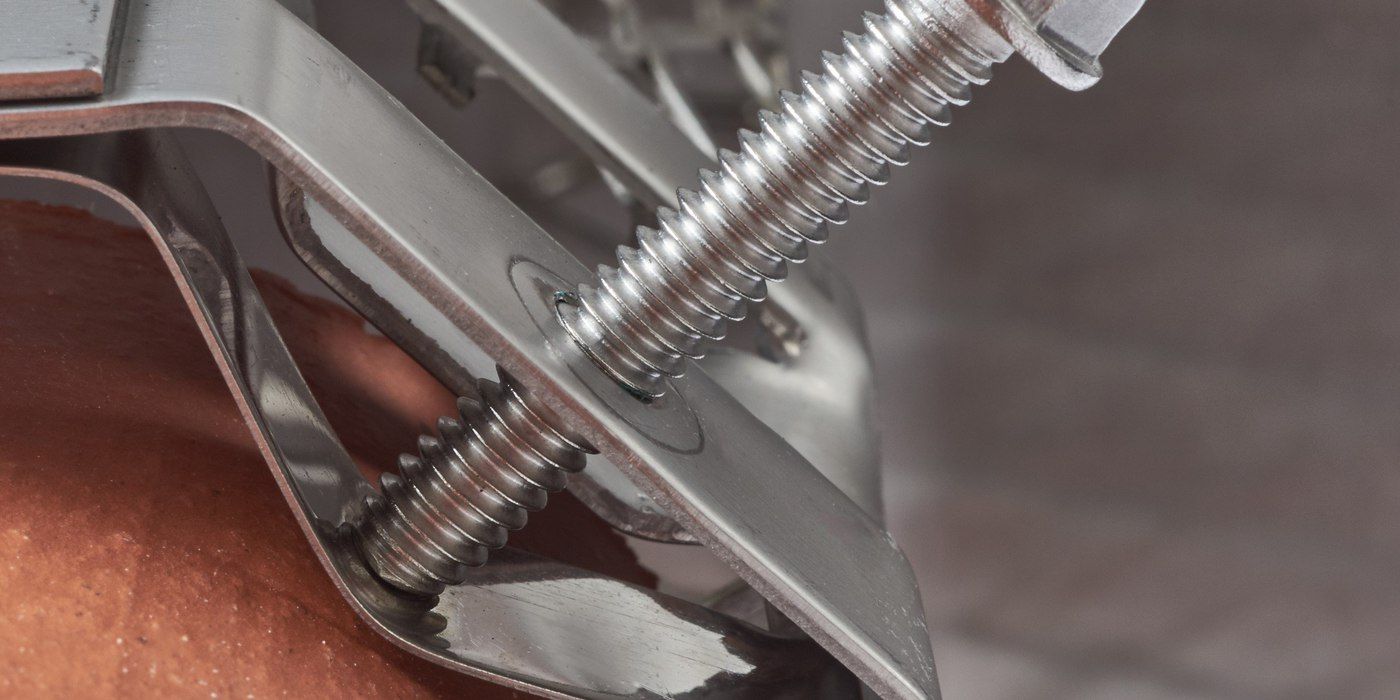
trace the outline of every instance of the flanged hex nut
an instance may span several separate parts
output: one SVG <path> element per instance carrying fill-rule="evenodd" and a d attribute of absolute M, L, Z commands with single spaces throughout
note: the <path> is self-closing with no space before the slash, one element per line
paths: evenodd
<path fill-rule="evenodd" d="M 1071 90 L 1082 90 L 1096 83 L 1103 74 L 1098 58 L 1111 41 L 1144 4 L 1144 0 L 964 0 L 981 14 L 1024 57 L 1055 82 Z"/>

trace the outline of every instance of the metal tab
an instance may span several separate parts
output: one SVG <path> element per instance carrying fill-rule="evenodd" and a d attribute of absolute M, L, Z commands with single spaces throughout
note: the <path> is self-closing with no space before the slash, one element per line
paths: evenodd
<path fill-rule="evenodd" d="M 96 96 L 104 92 L 119 0 L 6 0 L 0 4 L 0 101 Z"/>

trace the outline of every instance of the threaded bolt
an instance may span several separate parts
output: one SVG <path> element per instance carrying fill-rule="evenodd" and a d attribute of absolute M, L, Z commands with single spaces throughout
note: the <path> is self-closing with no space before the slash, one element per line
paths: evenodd
<path fill-rule="evenodd" d="M 968 103 L 971 85 L 990 80 L 990 66 L 1010 54 L 1010 47 L 983 23 L 965 21 L 976 15 L 954 17 L 916 0 L 888 0 L 885 14 L 866 13 L 863 34 L 846 33 L 843 54 L 825 53 L 822 73 L 803 73 L 801 93 L 783 92 L 780 112 L 761 111 L 758 131 L 741 130 L 739 151 L 721 150 L 718 171 L 701 170 L 699 190 L 680 189 L 677 208 L 659 208 L 657 228 L 639 227 L 636 247 L 619 247 L 616 267 L 601 265 L 594 280 L 562 299 L 558 309 L 562 324 L 597 364 L 632 392 L 648 398 L 662 395 L 664 378 L 682 375 L 686 358 L 701 358 L 708 344 L 725 336 L 727 322 L 743 319 L 748 303 L 765 299 L 767 283 L 787 277 L 787 265 L 805 260 L 808 246 L 826 239 L 828 222 L 844 223 L 849 205 L 867 201 L 870 185 L 886 183 L 890 166 L 907 163 L 910 144 L 928 144 L 930 126 L 948 124 L 950 106 Z"/>

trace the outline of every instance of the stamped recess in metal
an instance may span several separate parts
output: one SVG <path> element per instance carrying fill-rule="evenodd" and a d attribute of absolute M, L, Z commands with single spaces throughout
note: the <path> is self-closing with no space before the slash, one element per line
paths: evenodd
<path fill-rule="evenodd" d="M 4 0 L 0 5 L 0 101 L 97 96 L 103 92 L 109 68 L 109 54 L 118 20 L 117 5 L 121 0 Z"/>

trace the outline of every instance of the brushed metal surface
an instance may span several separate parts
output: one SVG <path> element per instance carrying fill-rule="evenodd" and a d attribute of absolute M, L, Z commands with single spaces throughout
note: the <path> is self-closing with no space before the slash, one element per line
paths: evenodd
<path fill-rule="evenodd" d="M 103 92 L 109 68 L 109 54 L 118 18 L 118 0 L 5 0 L 0 6 L 0 101 L 95 96 Z"/>

